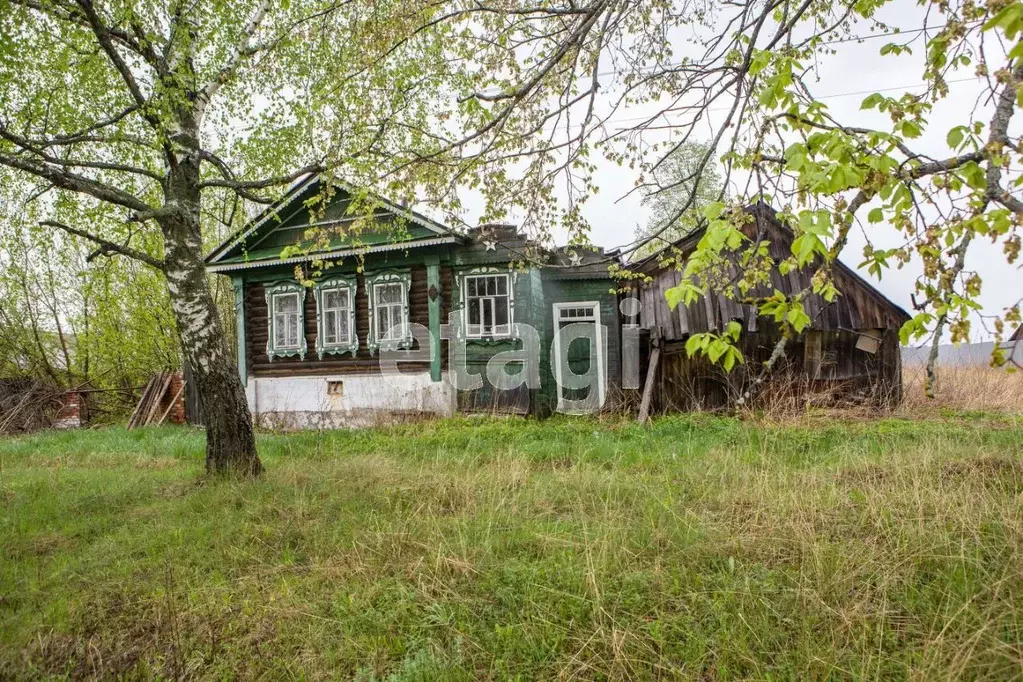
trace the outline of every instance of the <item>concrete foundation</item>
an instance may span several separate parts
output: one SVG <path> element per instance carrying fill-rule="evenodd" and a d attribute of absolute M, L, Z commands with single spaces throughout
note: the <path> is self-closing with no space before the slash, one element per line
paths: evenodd
<path fill-rule="evenodd" d="M 390 423 L 426 416 L 452 416 L 456 409 L 456 389 L 444 378 L 438 382 L 432 381 L 429 372 L 415 374 L 383 375 L 378 373 L 361 375 L 352 374 L 291 377 L 249 377 L 246 390 L 249 407 L 257 424 L 267 428 L 287 429 L 354 428 Z"/>

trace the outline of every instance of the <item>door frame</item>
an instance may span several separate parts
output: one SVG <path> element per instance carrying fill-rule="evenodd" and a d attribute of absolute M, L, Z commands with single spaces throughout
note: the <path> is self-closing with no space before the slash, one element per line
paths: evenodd
<path fill-rule="evenodd" d="M 575 318 L 567 321 L 581 323 L 592 322 L 595 327 L 595 340 L 598 370 L 598 400 L 597 409 L 601 409 L 604 405 L 606 394 L 606 368 L 607 362 L 603 326 L 601 322 L 600 307 L 600 301 L 582 301 L 578 302 L 563 302 L 553 303 L 552 308 L 555 356 L 554 371 L 555 386 L 558 410 L 561 411 L 564 405 L 564 398 L 562 394 L 562 387 L 558 381 L 562 368 L 562 357 L 559 331 L 561 321 L 560 314 L 563 309 L 589 307 L 592 311 L 592 316 L 584 319 Z"/>

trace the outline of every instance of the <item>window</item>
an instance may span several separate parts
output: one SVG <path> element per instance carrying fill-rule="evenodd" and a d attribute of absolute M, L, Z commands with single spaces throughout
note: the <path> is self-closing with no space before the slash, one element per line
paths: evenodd
<path fill-rule="evenodd" d="M 464 276 L 465 304 L 465 326 L 467 336 L 471 338 L 495 337 L 508 336 L 511 332 L 511 311 L 510 278 L 508 274 L 474 274 Z"/>
<path fill-rule="evenodd" d="M 409 320 L 408 295 L 410 283 L 410 276 L 408 272 L 389 272 L 376 275 L 367 279 L 371 325 L 369 345 L 372 352 L 380 348 L 392 349 L 409 347 L 411 343 Z"/>
<path fill-rule="evenodd" d="M 358 339 L 355 328 L 354 294 L 356 290 L 356 284 L 353 278 L 336 277 L 327 279 L 316 284 L 317 315 L 317 351 L 320 358 L 327 354 L 334 354 L 350 352 L 354 355 L 358 352 Z"/>
<path fill-rule="evenodd" d="M 268 326 L 267 353 L 269 359 L 298 355 L 303 359 L 307 349 L 304 331 L 303 303 L 305 298 L 305 288 L 295 282 L 285 282 L 265 287 L 268 310 Z"/>
<path fill-rule="evenodd" d="M 324 344 L 330 346 L 347 343 L 351 335 L 351 331 L 349 327 L 350 296 L 347 289 L 334 288 L 323 291 L 323 306 L 322 313 L 324 317 Z"/>
<path fill-rule="evenodd" d="M 300 319 L 299 304 L 299 297 L 297 293 L 286 293 L 273 296 L 275 333 L 274 346 L 279 349 L 297 349 L 299 345 L 299 323 Z"/>
<path fill-rule="evenodd" d="M 375 321 L 378 341 L 397 341 L 403 339 L 405 335 L 404 314 L 404 286 L 399 283 L 374 284 Z"/>

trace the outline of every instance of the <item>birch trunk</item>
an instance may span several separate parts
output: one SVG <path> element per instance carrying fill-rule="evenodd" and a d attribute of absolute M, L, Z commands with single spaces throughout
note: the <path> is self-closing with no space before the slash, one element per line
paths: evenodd
<path fill-rule="evenodd" d="M 252 421 L 237 366 L 228 349 L 222 324 L 208 285 L 202 254 L 200 225 L 198 161 L 195 156 L 183 156 L 169 174 L 166 190 L 166 207 L 171 209 L 159 221 L 164 235 L 165 251 L 165 274 L 185 360 L 189 363 L 199 396 L 207 436 L 206 451 L 206 471 L 211 474 L 259 475 L 263 469 L 256 450 Z"/>

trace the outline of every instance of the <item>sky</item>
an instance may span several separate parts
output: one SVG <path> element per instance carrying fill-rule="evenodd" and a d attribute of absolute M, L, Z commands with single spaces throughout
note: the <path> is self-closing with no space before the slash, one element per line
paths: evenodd
<path fill-rule="evenodd" d="M 880 57 L 879 49 L 896 38 L 879 37 L 858 42 L 850 41 L 835 45 L 835 54 L 821 59 L 816 65 L 815 78 L 810 81 L 811 90 L 826 103 L 837 120 L 846 124 L 891 129 L 887 115 L 860 111 L 861 103 L 867 94 L 878 91 L 896 97 L 903 92 L 921 93 L 923 41 L 919 39 L 913 43 L 913 57 Z M 606 160 L 596 160 L 599 194 L 588 202 L 583 212 L 592 226 L 591 239 L 596 245 L 611 248 L 632 242 L 636 228 L 646 223 L 649 213 L 638 193 L 626 196 L 636 180 L 634 173 Z M 949 128 L 967 123 L 975 109 L 979 119 L 987 122 L 990 106 L 976 107 L 976 100 L 987 84 L 974 76 L 972 66 L 950 77 L 950 96 L 936 105 L 924 136 L 913 143 L 914 148 L 939 158 L 952 155 L 945 141 Z M 983 280 L 981 300 L 984 314 L 997 314 L 1023 296 L 1023 273 L 1018 265 L 1008 265 L 1000 246 L 979 238 L 973 242 L 967 260 L 967 269 L 978 270 Z M 864 270 L 860 273 L 887 296 L 911 313 L 910 295 L 921 265 L 914 261 L 901 270 L 888 270 L 880 282 Z M 863 229 L 855 230 L 841 260 L 853 267 L 859 266 L 867 229 L 875 246 L 894 246 L 897 242 L 895 231 L 891 227 L 866 224 L 866 209 L 861 211 Z M 888 7 L 881 17 L 889 26 L 906 32 L 922 27 L 922 11 L 915 3 L 900 0 Z M 648 109 L 621 110 L 612 121 L 647 115 Z M 985 340 L 991 337 L 975 320 L 972 340 Z M 1023 121 L 1015 121 L 1009 132 L 1019 134 Z M 931 18 L 930 26 L 940 25 L 942 20 Z M 855 35 L 870 35 L 866 26 Z"/>

